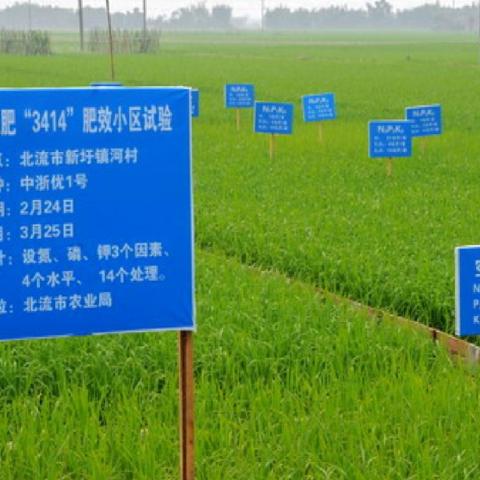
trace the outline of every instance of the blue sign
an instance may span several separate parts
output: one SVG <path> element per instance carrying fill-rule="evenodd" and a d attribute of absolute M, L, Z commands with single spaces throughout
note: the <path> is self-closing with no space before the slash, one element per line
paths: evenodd
<path fill-rule="evenodd" d="M 442 135 L 442 111 L 440 105 L 431 105 L 429 106 L 419 106 L 406 108 L 406 119 L 412 121 L 412 136 L 417 137 L 438 135 Z"/>
<path fill-rule="evenodd" d="M 226 108 L 233 108 L 237 109 L 248 108 L 253 108 L 255 101 L 255 90 L 254 85 L 250 84 L 225 84 L 225 102 Z"/>
<path fill-rule="evenodd" d="M 254 128 L 256 133 L 283 134 L 291 134 L 293 129 L 293 105 L 288 103 L 255 102 L 255 108 L 254 115 L 255 123 Z"/>
<path fill-rule="evenodd" d="M 456 305 L 456 334 L 460 336 L 475 335 L 480 335 L 480 246 L 463 246 L 455 248 Z"/>
<path fill-rule="evenodd" d="M 369 158 L 391 158 L 410 157 L 412 154 L 412 145 L 411 122 L 404 120 L 389 120 L 385 121 L 373 121 L 369 122 Z"/>
<path fill-rule="evenodd" d="M 199 117 L 200 113 L 200 94 L 198 89 L 192 89 L 191 92 L 192 113 L 192 117 L 197 118 L 195 117 Z"/>
<path fill-rule="evenodd" d="M 335 95 L 332 93 L 325 93 L 323 94 L 303 95 L 303 113 L 305 122 L 316 122 L 336 119 Z"/>
<path fill-rule="evenodd" d="M 104 88 L 27 89 L 0 89 L 0 340 L 83 335 L 139 331 L 186 330 L 195 328 L 194 312 L 190 89 L 186 88 Z"/>

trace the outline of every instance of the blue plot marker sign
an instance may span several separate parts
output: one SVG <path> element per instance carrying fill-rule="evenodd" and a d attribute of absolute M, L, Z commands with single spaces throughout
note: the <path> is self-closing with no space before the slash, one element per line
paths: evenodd
<path fill-rule="evenodd" d="M 442 134 L 442 110 L 440 105 L 432 105 L 428 106 L 421 106 L 409 107 L 405 109 L 406 119 L 412 121 L 412 136 L 417 137 L 433 136 Z"/>
<path fill-rule="evenodd" d="M 195 328 L 194 310 L 190 90 L 186 88 L 104 88 L 74 89 L 1 89 L 0 96 L 0 340 L 141 331 L 190 330 Z"/>
<path fill-rule="evenodd" d="M 199 117 L 200 113 L 200 93 L 198 89 L 192 89 L 191 92 L 191 109 L 192 117 L 196 118 Z"/>
<path fill-rule="evenodd" d="M 373 121 L 369 122 L 369 158 L 393 158 L 410 157 L 412 154 L 412 145 L 411 122 L 403 120 L 390 120 L 386 121 Z"/>
<path fill-rule="evenodd" d="M 254 118 L 255 122 L 254 127 L 256 133 L 281 134 L 291 134 L 293 129 L 293 105 L 288 103 L 256 102 L 255 107 Z"/>
<path fill-rule="evenodd" d="M 303 96 L 303 114 L 305 122 L 317 122 L 337 119 L 336 118 L 336 114 L 335 95 L 331 93 L 308 95 Z"/>
<path fill-rule="evenodd" d="M 243 109 L 253 108 L 255 101 L 255 90 L 254 85 L 250 84 L 225 84 L 225 104 L 226 108 Z"/>
<path fill-rule="evenodd" d="M 463 246 L 455 248 L 456 304 L 456 334 L 460 336 L 475 335 L 480 335 L 480 246 Z"/>

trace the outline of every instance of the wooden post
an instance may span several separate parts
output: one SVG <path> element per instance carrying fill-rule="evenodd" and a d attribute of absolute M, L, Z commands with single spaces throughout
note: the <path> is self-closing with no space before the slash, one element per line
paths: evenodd
<path fill-rule="evenodd" d="M 323 134 L 322 125 L 320 121 L 318 124 L 318 139 L 321 144 L 323 140 Z"/>
<path fill-rule="evenodd" d="M 237 132 L 240 131 L 240 118 L 241 120 L 240 113 L 240 109 L 236 109 L 236 126 Z"/>
<path fill-rule="evenodd" d="M 180 331 L 178 335 L 179 342 L 179 385 L 180 407 L 180 480 L 194 480 L 195 474 L 195 456 L 194 433 L 194 381 L 193 358 L 193 333 L 190 331 Z"/>
<path fill-rule="evenodd" d="M 143 0 L 143 36 L 144 48 L 146 52 L 147 38 L 147 0 Z"/>
<path fill-rule="evenodd" d="M 393 160 L 391 157 L 387 159 L 387 176 L 390 177 L 392 176 L 393 172 Z"/>
<path fill-rule="evenodd" d="M 423 156 L 425 154 L 427 142 L 426 137 L 421 137 L 420 142 L 421 152 Z"/>
<path fill-rule="evenodd" d="M 270 160 L 272 160 L 274 159 L 275 151 L 275 136 L 276 135 L 272 134 L 270 136 L 269 146 L 269 150 Z"/>
<path fill-rule="evenodd" d="M 83 9 L 83 0 L 78 0 L 78 6 L 79 26 L 80 46 L 80 51 L 84 52 L 84 30 Z"/>
<path fill-rule="evenodd" d="M 111 19 L 110 4 L 109 0 L 106 0 L 107 20 L 108 25 L 109 43 L 110 54 L 111 74 L 111 80 L 114 81 L 115 79 L 114 55 L 113 40 L 112 26 Z"/>

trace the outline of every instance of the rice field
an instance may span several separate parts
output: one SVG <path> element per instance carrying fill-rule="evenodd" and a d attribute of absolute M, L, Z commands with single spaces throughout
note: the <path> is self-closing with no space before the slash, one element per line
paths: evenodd
<path fill-rule="evenodd" d="M 453 250 L 456 245 L 478 243 L 476 205 L 480 148 L 476 127 L 480 120 L 478 46 L 473 37 L 456 35 L 335 33 L 330 35 L 166 35 L 160 54 L 117 57 L 118 79 L 128 85 L 188 85 L 201 89 L 201 115 L 194 124 L 194 158 L 199 331 L 196 335 L 197 424 L 197 472 L 200 479 L 471 479 L 479 477 L 478 418 L 479 393 L 478 372 L 450 359 L 445 352 L 418 334 L 376 321 L 346 306 L 333 305 L 320 293 L 322 288 L 453 332 Z M 178 477 L 176 338 L 172 333 L 0 344 L 0 479 L 171 479 Z M 372 119 L 402 118 L 405 106 L 441 102 L 444 111 L 445 135 L 415 146 L 414 158 L 395 161 L 393 178 L 386 177 L 384 162 L 367 159 L 367 122 Z M 61 53 L 45 58 L 0 57 L 0 86 L 80 86 L 108 79 L 108 59 L 102 56 Z M 223 108 L 223 85 L 228 82 L 254 82 L 258 100 L 294 102 L 296 120 L 293 136 L 278 139 L 275 160 L 268 158 L 268 137 L 253 133 L 251 112 L 242 112 L 240 133 L 236 131 L 234 113 Z M 324 125 L 321 143 L 315 127 L 301 122 L 300 95 L 328 91 L 336 92 L 339 120 Z"/>

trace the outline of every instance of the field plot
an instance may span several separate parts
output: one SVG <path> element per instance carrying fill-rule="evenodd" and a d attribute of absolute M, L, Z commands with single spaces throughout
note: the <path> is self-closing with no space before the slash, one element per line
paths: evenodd
<path fill-rule="evenodd" d="M 373 322 L 355 312 L 327 303 L 318 293 L 316 286 L 453 331 L 453 250 L 456 245 L 479 243 L 476 201 L 479 194 L 480 144 L 477 134 L 480 119 L 478 46 L 466 36 L 384 35 L 208 36 L 166 35 L 159 55 L 117 57 L 118 79 L 128 85 L 188 85 L 201 89 L 201 117 L 194 123 L 194 154 L 198 264 L 197 408 L 198 422 L 198 471 L 200 479 L 334 479 L 478 478 L 479 387 L 477 374 L 453 363 L 444 352 L 416 334 Z M 177 386 L 174 335 L 162 334 L 0 345 L 0 434 L 2 478 L 170 479 L 177 476 Z M 416 143 L 413 159 L 395 161 L 393 178 L 386 178 L 384 162 L 367 158 L 367 122 L 372 119 L 402 118 L 405 106 L 440 102 L 444 108 L 445 134 L 428 140 L 424 153 Z M 0 86 L 81 86 L 108 79 L 108 61 L 104 56 L 60 54 L 45 58 L 0 57 Z M 228 82 L 255 83 L 258 100 L 296 103 L 294 135 L 278 139 L 275 160 L 268 159 L 268 137 L 253 133 L 251 112 L 241 112 L 241 131 L 236 133 L 234 113 L 223 108 L 223 85 Z M 300 97 L 306 93 L 335 92 L 338 104 L 338 120 L 324 125 L 322 144 L 318 140 L 316 126 L 302 123 Z"/>
<path fill-rule="evenodd" d="M 199 317 L 203 320 L 196 343 L 197 367 L 198 474 L 200 479 L 293 479 L 476 478 L 478 474 L 478 381 L 476 375 L 452 364 L 444 352 L 417 335 L 385 325 L 377 325 L 357 313 L 326 303 L 312 288 L 273 274 L 260 273 L 220 256 L 201 254 L 199 260 Z M 175 335 L 166 334 L 79 339 L 2 345 L 0 352 L 2 367 L 0 373 L 1 397 L 0 432 L 2 479 L 73 478 L 118 479 L 177 478 L 177 409 Z"/>
<path fill-rule="evenodd" d="M 467 36 L 392 35 L 302 36 L 281 35 L 277 44 L 274 37 L 245 36 L 233 35 L 189 36 L 166 35 L 160 55 L 117 58 L 119 78 L 128 85 L 185 84 L 201 88 L 202 118 L 195 124 L 195 159 L 198 241 L 202 247 L 215 247 L 246 262 L 272 268 L 370 304 L 385 307 L 453 332 L 453 249 L 456 245 L 478 243 L 475 199 L 479 189 L 476 175 L 479 164 L 480 144 L 475 137 L 480 116 L 476 91 L 480 87 L 477 45 Z M 424 153 L 417 142 L 413 159 L 395 161 L 393 178 L 386 178 L 384 162 L 367 158 L 367 122 L 372 119 L 402 118 L 406 106 L 441 102 L 444 112 L 445 133 L 442 137 L 428 139 Z M 276 160 L 269 162 L 267 138 L 253 134 L 251 112 L 242 112 L 242 133 L 235 132 L 234 113 L 223 108 L 223 87 L 226 82 L 254 82 L 258 100 L 294 102 L 297 110 L 293 137 L 279 138 Z M 106 57 L 58 56 L 46 59 L 2 59 L 1 84 L 8 86 L 35 85 L 87 85 L 93 78 L 106 79 L 109 70 Z M 319 145 L 316 126 L 302 123 L 300 95 L 323 91 L 336 92 L 339 119 L 324 126 L 324 142 Z"/>

